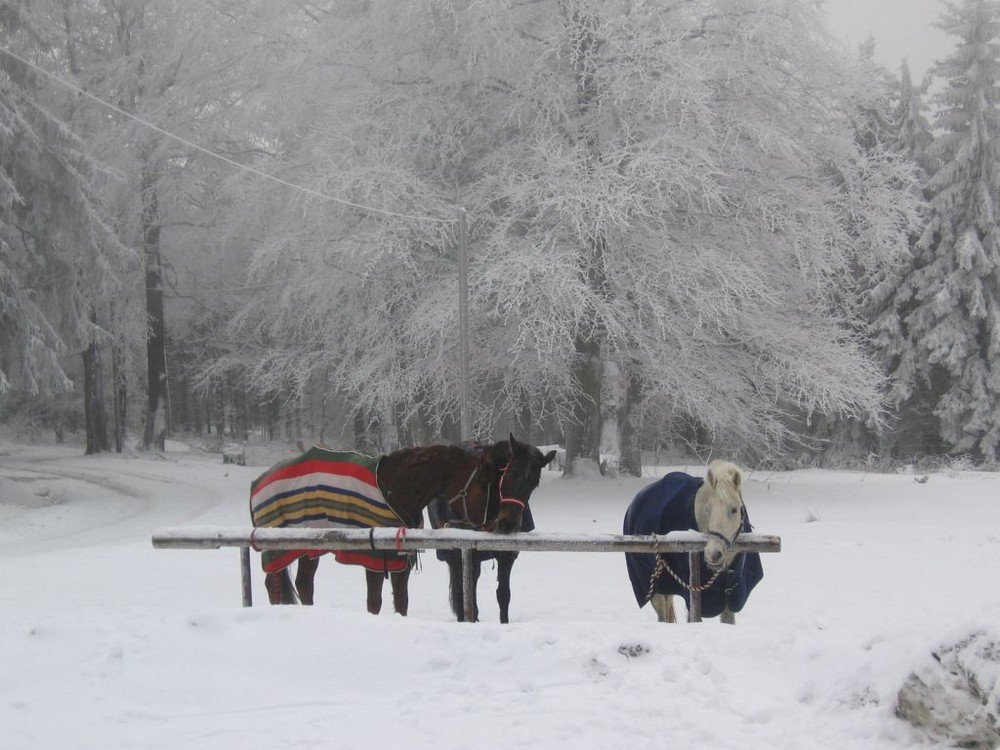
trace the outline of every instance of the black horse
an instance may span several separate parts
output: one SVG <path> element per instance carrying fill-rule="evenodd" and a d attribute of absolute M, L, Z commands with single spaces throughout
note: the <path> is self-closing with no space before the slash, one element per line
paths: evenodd
<path fill-rule="evenodd" d="M 509 606 L 511 597 L 510 580 L 513 565 L 519 553 L 515 551 L 499 551 L 471 550 L 475 594 L 481 572 L 481 563 L 490 560 L 496 561 L 498 583 L 496 593 L 501 623 L 509 623 Z M 465 608 L 461 549 L 436 549 L 436 558 L 449 566 L 449 599 L 452 610 L 459 622 L 465 621 Z M 427 506 L 429 522 L 433 528 L 460 527 L 464 525 L 461 518 L 457 517 L 444 498 L 437 498 Z M 487 512 L 491 515 L 498 513 L 504 489 L 498 478 L 496 485 L 491 486 Z M 530 507 L 527 503 L 522 511 L 520 532 L 534 531 L 535 526 Z M 465 445 L 467 450 L 477 453 L 487 449 L 498 450 L 498 445 L 488 447 L 478 443 Z M 556 456 L 554 449 L 543 456 L 542 466 L 548 465 Z M 473 621 L 478 621 L 478 602 L 473 599 Z"/>

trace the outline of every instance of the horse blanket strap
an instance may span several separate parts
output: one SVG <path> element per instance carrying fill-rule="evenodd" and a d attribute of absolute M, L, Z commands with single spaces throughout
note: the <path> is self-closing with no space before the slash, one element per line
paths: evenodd
<path fill-rule="evenodd" d="M 681 472 L 672 472 L 641 490 L 630 505 L 623 522 L 623 534 L 662 534 L 679 530 L 698 530 L 694 510 L 696 493 L 704 480 Z M 626 553 L 626 566 L 637 602 L 642 608 L 654 593 L 682 596 L 690 607 L 690 592 L 687 587 L 690 576 L 688 553 Z M 702 562 L 701 580 L 712 585 L 703 585 L 701 595 L 703 617 L 717 617 L 726 607 L 734 613 L 741 611 L 750 593 L 763 576 L 759 553 L 742 553 L 735 556 L 724 576 L 712 571 Z M 749 532 L 752 528 L 744 507 L 742 531 Z M 658 575 L 667 571 L 671 575 Z"/>
<path fill-rule="evenodd" d="M 266 471 L 251 483 L 250 510 L 254 527 L 271 527 L 366 528 L 399 526 L 402 521 L 385 500 L 376 480 L 378 458 L 351 451 L 332 451 L 315 445 L 303 454 L 280 463 Z M 334 552 L 338 561 L 348 564 L 356 564 L 380 572 L 396 572 L 407 569 L 406 555 L 400 555 L 338 550 Z M 262 552 L 262 564 L 266 572 L 278 572 L 303 555 L 318 556 L 325 552 L 316 550 L 282 550 Z"/>

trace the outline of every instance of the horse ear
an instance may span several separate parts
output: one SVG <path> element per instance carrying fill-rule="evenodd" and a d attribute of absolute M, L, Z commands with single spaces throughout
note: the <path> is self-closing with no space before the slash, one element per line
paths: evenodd
<path fill-rule="evenodd" d="M 710 466 L 707 472 L 706 477 L 706 481 L 709 485 L 709 486 L 714 488 L 716 485 L 716 479 Z"/>
<path fill-rule="evenodd" d="M 556 455 L 556 450 L 550 450 L 543 458 L 542 465 L 543 467 L 549 464 L 555 459 Z"/>
<path fill-rule="evenodd" d="M 508 442 L 512 453 L 514 452 L 515 446 L 517 442 L 512 432 L 510 432 Z"/>
<path fill-rule="evenodd" d="M 500 441 L 495 443 L 491 452 L 493 461 L 498 471 L 502 470 L 510 461 L 513 454 L 509 442 L 505 441 Z"/>

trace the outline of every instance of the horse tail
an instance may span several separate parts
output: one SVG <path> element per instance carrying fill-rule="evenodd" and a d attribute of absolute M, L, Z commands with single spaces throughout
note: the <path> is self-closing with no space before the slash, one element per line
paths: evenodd
<path fill-rule="evenodd" d="M 737 500 L 741 499 L 741 490 L 744 480 L 742 471 L 739 466 L 731 462 L 723 460 L 715 460 L 710 463 L 706 476 L 706 480 L 712 488 L 715 493 L 727 499 Z"/>

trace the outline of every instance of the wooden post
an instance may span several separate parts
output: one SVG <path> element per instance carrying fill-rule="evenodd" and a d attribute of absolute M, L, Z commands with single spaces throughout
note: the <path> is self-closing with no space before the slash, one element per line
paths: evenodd
<path fill-rule="evenodd" d="M 474 551 L 469 548 L 461 549 L 462 567 L 464 614 L 465 621 L 470 623 L 476 621 L 476 616 L 474 604 L 476 596 L 476 591 L 475 580 L 473 574 L 473 567 L 474 561 L 473 557 Z"/>
<path fill-rule="evenodd" d="M 240 547 L 241 567 L 242 597 L 242 603 L 244 607 L 252 607 L 252 589 L 250 565 L 250 548 L 246 546 Z"/>
<path fill-rule="evenodd" d="M 700 572 L 701 568 L 702 555 L 702 551 L 691 551 L 688 553 L 689 561 L 689 584 L 691 588 L 689 602 L 688 622 L 702 622 L 701 605 L 701 593 L 698 589 L 701 584 Z"/>

